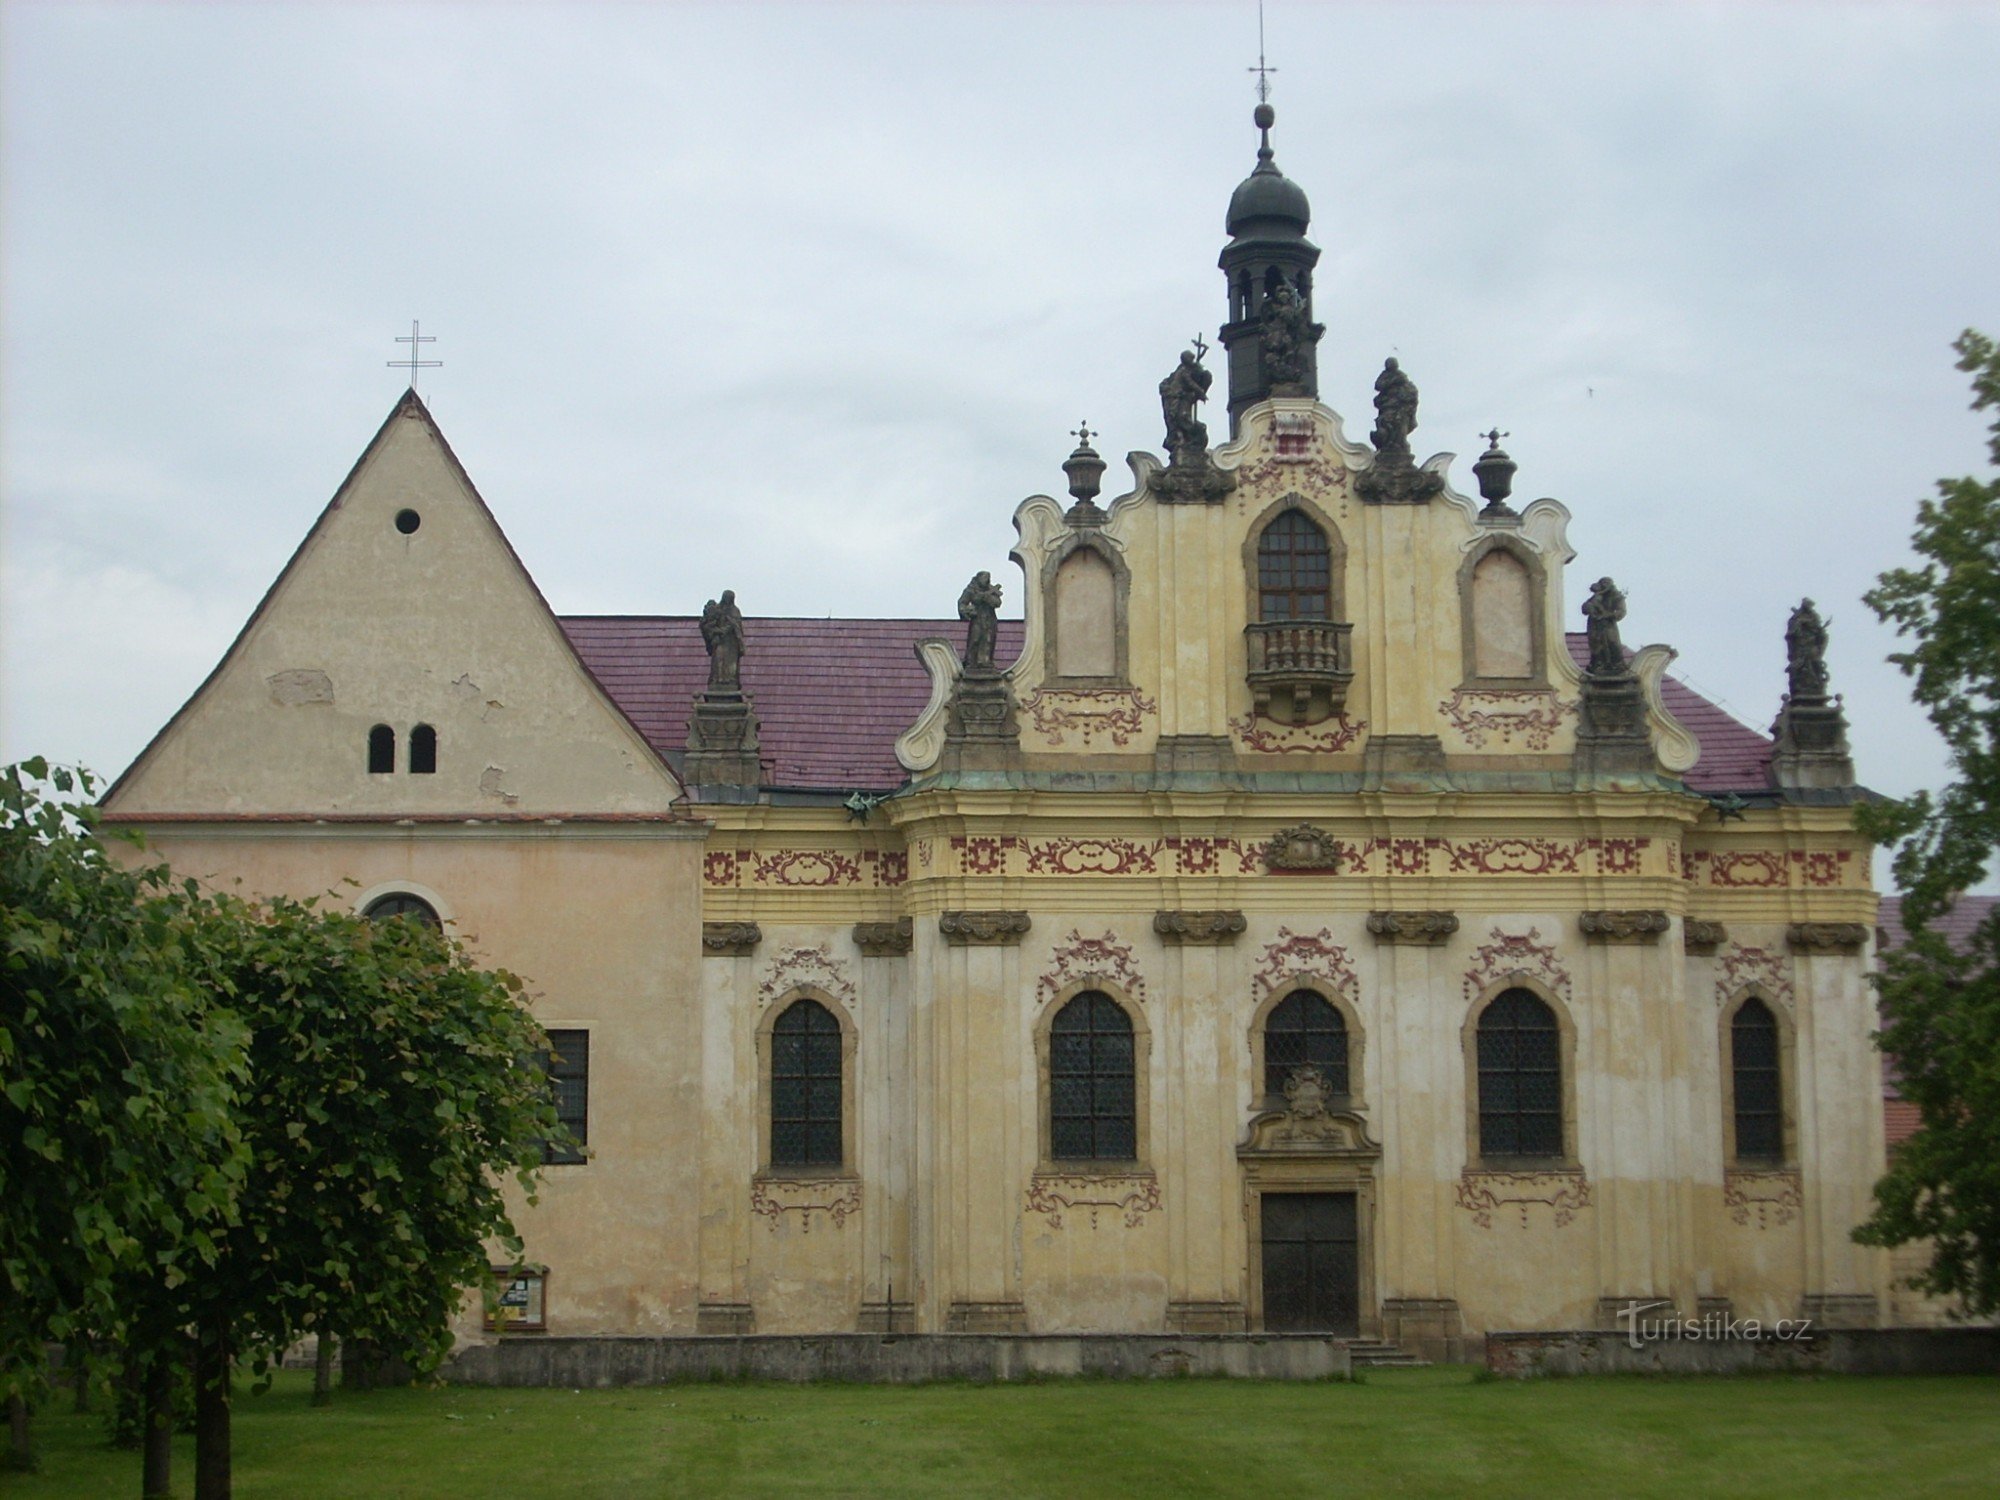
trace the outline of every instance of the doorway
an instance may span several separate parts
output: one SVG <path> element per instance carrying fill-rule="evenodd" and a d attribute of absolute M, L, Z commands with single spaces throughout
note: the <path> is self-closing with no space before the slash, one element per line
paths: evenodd
<path fill-rule="evenodd" d="M 1261 1194 L 1262 1287 L 1264 1328 L 1276 1332 L 1322 1332 L 1351 1337 L 1358 1336 L 1359 1267 L 1356 1193 L 1350 1193 Z"/>

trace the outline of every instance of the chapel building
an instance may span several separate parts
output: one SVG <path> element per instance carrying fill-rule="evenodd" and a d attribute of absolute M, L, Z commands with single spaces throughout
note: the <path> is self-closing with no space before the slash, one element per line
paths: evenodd
<path fill-rule="evenodd" d="M 1626 1304 L 1871 1326 L 1888 1303 L 1889 1258 L 1850 1241 L 1885 1161 L 1871 966 L 1877 902 L 1823 630 L 1808 601 L 1782 641 L 1792 686 L 1771 736 L 1742 725 L 1667 674 L 1670 648 L 1623 646 L 1617 585 L 1570 583 L 1569 511 L 1549 498 L 1516 508 L 1498 438 L 1473 466 L 1478 499 L 1412 451 L 1417 389 L 1389 360 L 1366 443 L 1317 397 L 1319 341 L 1307 196 L 1276 168 L 1266 105 L 1256 166 L 1228 203 L 1217 400 L 1199 346 L 1161 384 L 1166 456 L 1130 455 L 1131 486 L 1105 504 L 1089 433 L 1067 462 L 1069 502 L 1033 496 L 1014 510 L 1023 620 L 998 619 L 999 589 L 982 573 L 942 620 L 742 618 L 728 594 L 697 616 L 556 616 L 413 390 L 400 400 L 217 668 L 106 796 L 107 811 L 185 874 L 436 920 L 527 981 L 575 1148 L 553 1155 L 538 1205 L 519 1214 L 529 1262 L 500 1333 L 680 1335 L 878 1331 L 1330 1332 L 1448 1358 L 1483 1331 L 1608 1326 Z"/>

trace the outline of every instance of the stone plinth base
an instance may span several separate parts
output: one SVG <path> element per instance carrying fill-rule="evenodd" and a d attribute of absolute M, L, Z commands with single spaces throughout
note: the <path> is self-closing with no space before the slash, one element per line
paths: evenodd
<path fill-rule="evenodd" d="M 693 786 L 756 787 L 761 781 L 758 722 L 748 699 L 740 694 L 702 694 L 697 697 L 690 720 L 683 779 Z"/>
<path fill-rule="evenodd" d="M 1382 1305 L 1383 1339 L 1412 1355 L 1436 1363 L 1463 1363 L 1467 1356 L 1460 1306 L 1453 1298 L 1387 1298 Z"/>
<path fill-rule="evenodd" d="M 1797 1336 L 1778 1336 L 1765 1326 L 1760 1337 L 1714 1337 L 1644 1340 L 1636 1350 L 1624 1334 L 1599 1331 L 1499 1332 L 1486 1335 L 1485 1360 L 1488 1370 L 1512 1378 L 1598 1374 L 1734 1374 L 1752 1372 L 1875 1374 L 1925 1374 L 2000 1373 L 2000 1328 L 1813 1330 Z"/>
<path fill-rule="evenodd" d="M 701 1303 L 697 1310 L 697 1332 L 704 1335 L 748 1335 L 754 1332 L 754 1317 L 751 1305 L 746 1303 Z"/>
<path fill-rule="evenodd" d="M 1215 1334 L 1241 1334 L 1247 1329 L 1247 1311 L 1239 1301 L 1172 1301 L 1167 1305 L 1166 1322 L 1169 1330 L 1176 1333 Z"/>
<path fill-rule="evenodd" d="M 1273 1380 L 1345 1379 L 1352 1373 L 1348 1346 L 1344 1340 L 1316 1334 L 1044 1335 L 943 1334 L 897 1335 L 858 1334 L 700 1338 L 514 1336 L 463 1349 L 440 1370 L 444 1379 L 455 1384 L 527 1387 L 607 1387 L 721 1379 L 911 1383 L 939 1380 L 993 1381 L 1075 1376 L 1136 1379 L 1187 1376 L 1221 1376 Z"/>
<path fill-rule="evenodd" d="M 1800 1316 L 1811 1320 L 1816 1328 L 1849 1330 L 1873 1328 L 1880 1320 L 1878 1300 L 1873 1294 L 1808 1294 L 1801 1297 Z"/>
<path fill-rule="evenodd" d="M 1005 1334 L 1026 1334 L 1027 1320 L 1024 1304 L 1016 1301 L 988 1302 L 957 1301 L 949 1305 L 946 1320 L 946 1332 L 951 1333 Z"/>

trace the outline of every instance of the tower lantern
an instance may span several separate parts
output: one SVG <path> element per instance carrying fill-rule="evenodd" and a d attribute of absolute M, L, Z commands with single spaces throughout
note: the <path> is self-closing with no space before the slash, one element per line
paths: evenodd
<path fill-rule="evenodd" d="M 1261 136 L 1256 167 L 1232 194 L 1225 223 L 1230 239 L 1218 259 L 1227 283 L 1228 319 L 1219 331 L 1229 365 L 1228 410 L 1232 436 L 1237 432 L 1241 411 L 1270 396 L 1317 396 L 1316 345 L 1324 326 L 1312 321 L 1312 273 L 1321 251 L 1305 238 L 1311 212 L 1304 191 L 1277 169 L 1269 135 L 1276 114 L 1268 102 L 1259 102 L 1252 116 Z"/>

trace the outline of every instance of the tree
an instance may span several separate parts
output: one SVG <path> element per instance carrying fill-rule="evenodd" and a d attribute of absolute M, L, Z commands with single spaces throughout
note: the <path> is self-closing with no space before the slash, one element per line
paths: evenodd
<path fill-rule="evenodd" d="M 243 1066 L 243 1033 L 228 1017 L 211 1015 L 182 955 L 180 915 L 189 893 L 175 888 L 163 867 L 125 869 L 95 837 L 89 777 L 33 759 L 0 770 L 0 1290 L 0 1386 L 14 1415 L 17 1458 L 25 1462 L 25 1403 L 41 1381 L 45 1345 L 122 1333 L 121 1279 L 140 1271 L 175 1286 L 213 1262 L 247 1160 L 232 1113 Z"/>
<path fill-rule="evenodd" d="M 1931 1265 L 1913 1281 L 1929 1294 L 1958 1297 L 1974 1316 L 2000 1310 L 2000 917 L 1989 916 L 1958 951 L 1931 927 L 1958 895 L 1985 877 L 2000 839 L 2000 478 L 1940 480 L 1938 499 L 1920 501 L 1913 545 L 1922 565 L 1885 572 L 1865 602 L 1913 644 L 1890 658 L 1914 681 L 1913 693 L 1947 743 L 1955 779 L 1934 798 L 1925 792 L 1903 803 L 1861 809 L 1859 825 L 1880 842 L 1897 844 L 1893 867 L 1909 941 L 1886 957 L 1879 981 L 1884 1019 L 1881 1046 L 1898 1060 L 1902 1093 L 1919 1110 L 1920 1130 L 1899 1148 L 1877 1190 L 1874 1213 L 1854 1234 L 1862 1243 L 1889 1246 L 1926 1238 L 1933 1245 Z M 1974 411 L 2000 407 L 2000 345 L 1969 328 L 1957 339 L 1958 368 L 1973 375 Z M 2000 470 L 2000 415 L 1990 423 L 1989 457 Z"/>
<path fill-rule="evenodd" d="M 197 1333 L 197 1497 L 221 1500 L 229 1493 L 229 1372 L 236 1357 L 277 1351 L 307 1332 L 333 1330 L 426 1368 L 451 1348 L 449 1321 L 467 1289 L 489 1282 L 488 1241 L 521 1249 L 503 1200 L 503 1175 L 511 1173 L 531 1195 L 543 1141 L 559 1133 L 552 1097 L 534 1056 L 547 1040 L 520 1003 L 521 982 L 511 974 L 478 970 L 458 942 L 411 918 L 377 922 L 282 897 L 254 907 L 219 896 L 191 914 L 190 950 L 219 998 L 249 1031 L 247 1077 L 235 1114 L 251 1158 L 212 1271 L 163 1293 L 174 1318 Z"/>

